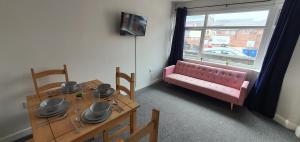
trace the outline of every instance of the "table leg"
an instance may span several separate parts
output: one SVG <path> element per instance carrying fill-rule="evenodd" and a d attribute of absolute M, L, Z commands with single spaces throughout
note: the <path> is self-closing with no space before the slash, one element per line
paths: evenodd
<path fill-rule="evenodd" d="M 133 110 L 130 115 L 130 134 L 133 134 L 135 132 L 136 128 L 136 120 L 137 114 L 136 110 Z"/>

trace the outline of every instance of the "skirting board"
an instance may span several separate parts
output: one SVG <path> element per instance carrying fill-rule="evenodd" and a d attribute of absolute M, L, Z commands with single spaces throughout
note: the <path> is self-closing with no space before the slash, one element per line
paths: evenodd
<path fill-rule="evenodd" d="M 4 137 L 0 138 L 0 142 L 9 142 L 19 139 L 32 133 L 31 127 L 27 127 L 29 128 L 26 128 L 22 130 L 20 130 L 14 133 L 8 135 Z"/>
<path fill-rule="evenodd" d="M 280 124 L 288 129 L 293 130 L 295 130 L 297 126 L 297 124 L 293 122 L 292 122 L 278 114 L 275 114 L 274 120 Z"/>
<path fill-rule="evenodd" d="M 157 79 L 151 80 L 151 82 L 145 86 L 140 87 L 135 89 L 135 91 L 137 91 L 142 90 L 142 89 L 147 87 L 162 80 L 163 79 L 159 78 Z"/>

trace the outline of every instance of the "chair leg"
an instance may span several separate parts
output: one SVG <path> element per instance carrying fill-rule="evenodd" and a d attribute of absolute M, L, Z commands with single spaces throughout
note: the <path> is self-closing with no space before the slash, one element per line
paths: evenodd
<path fill-rule="evenodd" d="M 231 112 L 233 109 L 234 105 L 235 104 L 231 103 Z"/>
<path fill-rule="evenodd" d="M 130 115 L 130 134 L 133 134 L 136 129 L 136 114 L 137 116 L 136 112 L 137 114 L 136 110 L 133 110 Z"/>

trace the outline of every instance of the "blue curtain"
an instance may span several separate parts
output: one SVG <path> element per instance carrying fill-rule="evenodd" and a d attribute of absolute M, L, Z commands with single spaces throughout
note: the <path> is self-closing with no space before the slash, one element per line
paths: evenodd
<path fill-rule="evenodd" d="M 171 52 L 168 61 L 168 66 L 176 64 L 177 60 L 182 60 L 183 58 L 183 54 L 184 38 L 185 28 L 185 24 L 187 13 L 187 8 L 183 7 L 185 8 L 177 8 L 176 15 L 176 21 L 174 33 L 172 41 Z"/>
<path fill-rule="evenodd" d="M 259 76 L 250 92 L 250 93 L 247 99 L 246 104 L 250 110 L 253 110 L 261 113 L 268 117 L 273 118 L 275 113 L 280 92 L 282 84 L 287 68 L 295 47 L 297 41 L 299 37 L 300 29 L 300 0 L 285 0 L 284 4 L 275 29 L 270 42 Z"/>

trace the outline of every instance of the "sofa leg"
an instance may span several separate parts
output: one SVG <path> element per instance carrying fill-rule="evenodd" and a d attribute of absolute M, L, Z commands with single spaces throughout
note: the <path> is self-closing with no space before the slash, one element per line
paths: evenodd
<path fill-rule="evenodd" d="M 231 103 L 231 112 L 233 109 L 234 105 L 235 104 Z"/>

